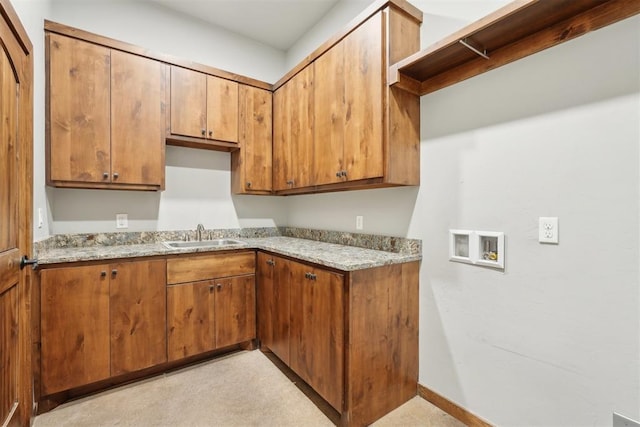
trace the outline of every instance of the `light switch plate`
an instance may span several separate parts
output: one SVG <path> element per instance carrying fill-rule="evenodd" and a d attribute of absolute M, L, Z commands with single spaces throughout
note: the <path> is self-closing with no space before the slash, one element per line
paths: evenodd
<path fill-rule="evenodd" d="M 363 228 L 363 216 L 358 215 L 357 217 L 356 215 L 356 230 L 362 230 Z"/>
<path fill-rule="evenodd" d="M 117 229 L 121 229 L 128 228 L 128 214 L 124 213 L 122 213 L 116 215 L 116 227 Z"/>

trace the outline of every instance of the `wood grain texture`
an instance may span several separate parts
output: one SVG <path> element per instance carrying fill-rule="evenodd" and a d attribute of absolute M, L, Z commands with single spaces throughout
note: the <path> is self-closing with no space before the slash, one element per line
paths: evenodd
<path fill-rule="evenodd" d="M 218 77 L 207 75 L 207 133 L 206 138 L 238 143 L 238 83 L 233 81 L 227 80 Z"/>
<path fill-rule="evenodd" d="M 164 187 L 165 157 L 165 122 L 166 80 L 167 66 L 159 62 L 115 50 L 111 54 L 111 181 L 122 184 L 146 185 Z"/>
<path fill-rule="evenodd" d="M 216 349 L 255 339 L 256 335 L 256 300 L 255 275 L 248 275 L 216 280 L 215 311 L 215 337 Z"/>
<path fill-rule="evenodd" d="M 347 410 L 343 417 L 343 421 L 355 425 L 367 425 L 409 400 L 417 394 L 418 358 L 418 340 L 419 262 L 412 262 L 356 271 L 350 274 L 349 315 L 349 336 L 347 348 L 347 379 L 348 383 Z"/>
<path fill-rule="evenodd" d="M 431 403 L 450 415 L 464 423 L 466 426 L 473 427 L 491 427 L 492 425 L 474 414 L 468 411 L 462 407 L 423 385 L 418 384 L 418 395 Z"/>
<path fill-rule="evenodd" d="M 344 168 L 345 123 L 347 119 L 347 112 L 345 96 L 345 73 L 345 48 L 344 43 L 339 43 L 326 52 L 313 63 L 315 80 L 314 85 L 314 126 L 313 185 L 320 185 L 340 182 L 344 179 L 341 174 Z"/>
<path fill-rule="evenodd" d="M 343 408 L 344 386 L 344 275 L 312 267 L 296 262 L 290 262 L 291 273 L 290 278 L 290 367 L 325 399 L 333 407 L 340 412 Z"/>
<path fill-rule="evenodd" d="M 211 280 L 182 284 L 167 287 L 167 352 L 169 361 L 174 361 L 215 349 L 215 283 Z"/>
<path fill-rule="evenodd" d="M 110 126 L 110 49 L 55 34 L 47 35 L 49 87 L 48 126 L 50 134 L 49 182 L 56 181 L 70 181 L 96 183 L 109 182 L 111 177 Z"/>
<path fill-rule="evenodd" d="M 171 134 L 197 138 L 205 138 L 206 134 L 207 118 L 207 75 L 180 67 L 171 66 L 171 103 L 170 111 Z"/>
<path fill-rule="evenodd" d="M 277 91 L 274 96 L 274 184 L 276 189 L 287 189 L 311 186 L 313 173 L 311 166 L 313 162 L 313 129 L 314 123 L 313 100 L 313 67 L 307 67 L 293 78 L 282 88 Z"/>
<path fill-rule="evenodd" d="M 167 361 L 166 348 L 166 263 L 164 259 L 134 262 L 124 262 L 111 265 L 110 304 L 110 344 L 111 376 L 117 375 L 150 367 Z"/>
<path fill-rule="evenodd" d="M 289 276 L 290 272 L 289 263 L 286 259 L 269 254 L 259 252 L 257 256 L 257 293 L 258 337 L 262 347 L 271 351 L 283 362 L 288 366 L 290 362 L 289 342 L 290 316 Z"/>
<path fill-rule="evenodd" d="M 18 320 L 19 307 L 18 294 L 18 286 L 13 286 L 0 293 L 0 350 L 0 394 L 0 419 L 3 423 L 11 421 L 18 414 L 16 413 L 19 403 L 19 390 L 18 386 L 19 376 L 19 336 L 18 331 L 19 327 Z"/>
<path fill-rule="evenodd" d="M 99 45 L 129 53 L 179 67 L 215 76 L 267 90 L 271 89 L 272 85 L 266 82 L 198 63 L 171 55 L 156 52 L 127 43 L 79 29 L 48 20 L 44 20 L 44 27 L 47 32 L 59 34 L 86 41 Z"/>
<path fill-rule="evenodd" d="M 273 131 L 272 92 L 245 85 L 240 85 L 239 90 L 239 150 L 231 153 L 231 177 L 232 193 L 237 194 L 270 194 L 273 188 L 272 145 Z"/>
<path fill-rule="evenodd" d="M 0 85 L 2 96 L 0 100 L 0 119 L 2 124 L 0 130 L 0 256 L 5 252 L 18 247 L 18 219 L 20 166 L 18 154 L 20 149 L 19 128 L 19 117 L 20 107 L 18 95 L 19 83 L 13 69 L 14 67 L 12 59 L 8 57 L 6 52 L 3 48 L 0 52 Z M 5 263 L 0 269 L 0 292 L 4 291 L 9 285 L 14 286 L 17 282 L 17 271 Z"/>
<path fill-rule="evenodd" d="M 67 267 L 42 270 L 41 278 L 42 394 L 46 395 L 108 378 L 110 374 L 109 348 L 110 344 L 109 307 L 109 284 L 108 265 L 92 265 L 80 267 Z"/>
<path fill-rule="evenodd" d="M 175 258 L 169 258 L 167 261 L 167 284 L 173 284 L 242 275 L 251 274 L 255 274 L 255 256 L 254 252 L 233 252 L 231 253 L 192 255 Z"/>
<path fill-rule="evenodd" d="M 16 180 L 12 180 L 6 174 L 9 169 L 0 169 L 0 181 L 12 181 L 15 185 L 11 190 L 11 204 L 17 213 L 17 219 L 13 222 L 0 211 L 0 240 L 9 243 L 14 241 L 14 232 L 17 232 L 15 249 L 10 243 L 10 251 L 6 246 L 0 249 L 5 257 L 10 257 L 13 261 L 5 265 L 16 273 L 0 272 L 0 277 L 17 276 L 16 287 L 0 293 L 13 292 L 17 293 L 17 304 L 16 309 L 17 323 L 12 331 L 17 334 L 16 346 L 7 348 L 0 343 L 0 353 L 17 354 L 9 370 L 16 373 L 16 400 L 7 417 L 0 417 L 0 425 L 30 425 L 33 414 L 33 405 L 32 344 L 31 326 L 32 314 L 32 299 L 31 280 L 34 274 L 31 269 L 17 270 L 17 262 L 21 254 L 32 255 L 32 239 L 33 142 L 33 47 L 29 38 L 15 11 L 8 0 L 0 0 L 0 42 L 6 55 L 1 66 L 2 82 L 0 88 L 2 110 L 6 108 L 5 99 L 13 98 L 16 103 L 16 122 L 5 122 L 7 115 L 6 111 L 0 112 L 3 122 L 3 131 L 13 127 L 8 123 L 16 123 L 16 133 L 8 142 L 14 144 Z M 14 79 L 7 82 L 7 66 L 10 66 Z M 0 149 L 6 153 L 5 134 Z M 7 309 L 7 316 L 2 322 L 3 328 L 9 315 Z M 4 382 L 4 374 L 0 374 L 0 383 Z M 6 389 L 2 386 L 1 396 Z M 9 95 L 15 92 L 15 98 Z M 7 229 L 7 222 L 12 224 Z"/>
<path fill-rule="evenodd" d="M 386 35 L 384 29 L 382 11 L 370 18 L 345 38 L 345 64 L 344 69 L 346 116 L 345 121 L 344 166 L 348 180 L 358 180 L 383 176 L 383 131 L 386 121 L 383 116 L 384 102 L 383 88 L 386 84 L 386 62 L 383 57 L 386 53 L 384 46 Z"/>
<path fill-rule="evenodd" d="M 421 83 L 421 95 L 427 94 L 572 39 L 640 13 L 640 3 L 633 0 L 578 0 L 570 2 L 545 2 L 529 0 L 520 2 L 513 2 L 419 52 L 398 62 L 396 69 Z M 490 59 L 481 58 L 459 43 L 459 39 L 467 39 L 487 52 Z M 397 76 L 391 78 L 394 82 L 400 80 Z"/>

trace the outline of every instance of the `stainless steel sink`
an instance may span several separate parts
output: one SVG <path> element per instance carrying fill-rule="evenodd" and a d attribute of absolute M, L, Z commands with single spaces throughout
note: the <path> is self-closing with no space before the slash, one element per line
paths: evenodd
<path fill-rule="evenodd" d="M 239 241 L 234 239 L 217 239 L 213 240 L 191 241 L 176 241 L 162 242 L 165 246 L 171 249 L 186 248 L 207 248 L 229 246 L 235 246 L 244 245 L 244 242 Z"/>

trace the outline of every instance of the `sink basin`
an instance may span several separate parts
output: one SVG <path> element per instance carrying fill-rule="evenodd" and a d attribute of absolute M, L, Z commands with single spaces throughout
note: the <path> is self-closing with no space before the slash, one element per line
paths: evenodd
<path fill-rule="evenodd" d="M 171 249 L 184 248 L 209 248 L 213 247 L 234 246 L 243 245 L 244 243 L 240 241 L 233 239 L 217 239 L 213 240 L 191 241 L 176 241 L 162 242 L 165 246 Z"/>

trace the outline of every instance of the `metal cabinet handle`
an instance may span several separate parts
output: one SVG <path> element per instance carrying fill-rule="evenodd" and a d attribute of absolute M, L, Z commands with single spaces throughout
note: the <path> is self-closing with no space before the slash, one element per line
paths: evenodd
<path fill-rule="evenodd" d="M 107 179 L 109 178 L 109 174 L 108 172 L 104 172 L 103 175 L 103 179 Z"/>
<path fill-rule="evenodd" d="M 216 285 L 216 286 L 219 291 L 221 289 L 223 285 L 219 283 Z"/>
<path fill-rule="evenodd" d="M 342 171 L 338 171 L 336 174 L 336 177 L 340 178 L 342 175 Z"/>
<path fill-rule="evenodd" d="M 247 188 L 251 188 L 251 184 L 252 186 L 251 182 L 247 182 L 246 184 Z"/>
<path fill-rule="evenodd" d="M 106 271 L 101 271 L 100 276 L 102 277 L 106 277 L 107 273 Z"/>
<path fill-rule="evenodd" d="M 215 287 L 212 283 L 210 286 L 209 284 L 209 288 L 208 286 L 210 292 L 212 292 L 214 289 Z"/>
<path fill-rule="evenodd" d="M 305 274 L 305 278 L 309 279 L 310 280 L 316 280 L 316 275 L 309 272 L 306 272 Z"/>
<path fill-rule="evenodd" d="M 113 175 L 114 179 L 117 179 L 119 177 L 119 173 L 115 172 Z"/>
<path fill-rule="evenodd" d="M 269 259 L 266 261 L 267 265 L 274 266 L 275 266 L 275 261 L 271 259 Z"/>
<path fill-rule="evenodd" d="M 288 185 L 293 186 L 294 184 L 294 180 L 290 180 L 285 183 Z"/>
<path fill-rule="evenodd" d="M 213 132 L 211 131 L 208 132 L 210 138 L 211 137 L 213 136 Z"/>
<path fill-rule="evenodd" d="M 201 131 L 202 136 L 205 136 L 206 135 L 206 131 L 207 130 L 203 129 Z"/>
<path fill-rule="evenodd" d="M 113 269 L 111 272 L 112 276 L 116 276 L 118 272 L 118 270 L 117 269 Z"/>

